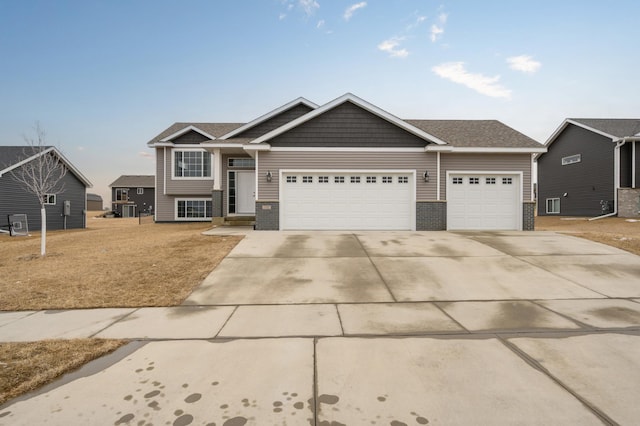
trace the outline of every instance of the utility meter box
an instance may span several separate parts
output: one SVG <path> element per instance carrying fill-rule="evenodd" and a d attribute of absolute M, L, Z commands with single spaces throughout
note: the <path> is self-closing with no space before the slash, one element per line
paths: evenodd
<path fill-rule="evenodd" d="M 71 205 L 69 200 L 65 200 L 64 202 L 63 213 L 64 216 L 70 216 L 71 214 Z"/>

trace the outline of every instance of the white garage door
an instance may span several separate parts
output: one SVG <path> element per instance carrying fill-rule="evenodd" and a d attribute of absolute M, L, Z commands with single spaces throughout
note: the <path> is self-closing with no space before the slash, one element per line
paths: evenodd
<path fill-rule="evenodd" d="M 409 230 L 414 229 L 414 202 L 415 185 L 413 173 L 383 172 L 309 172 L 300 171 L 296 172 L 284 172 L 281 177 L 281 229 L 286 230 Z"/>
<path fill-rule="evenodd" d="M 521 230 L 520 175 L 482 174 L 449 174 L 447 185 L 447 229 L 452 230 Z"/>

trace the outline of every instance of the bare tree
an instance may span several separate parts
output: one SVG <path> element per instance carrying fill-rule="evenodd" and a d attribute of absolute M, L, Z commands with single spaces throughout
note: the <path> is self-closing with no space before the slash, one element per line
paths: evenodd
<path fill-rule="evenodd" d="M 41 210 L 41 256 L 46 256 L 46 225 L 47 219 L 45 205 L 48 201 L 46 197 L 64 192 L 64 184 L 63 180 L 68 170 L 56 155 L 54 147 L 46 146 L 46 132 L 41 128 L 40 123 L 36 123 L 34 137 L 22 136 L 26 144 L 23 160 L 31 159 L 12 172 L 13 179 L 23 186 L 26 191 L 34 195 L 40 204 Z"/>

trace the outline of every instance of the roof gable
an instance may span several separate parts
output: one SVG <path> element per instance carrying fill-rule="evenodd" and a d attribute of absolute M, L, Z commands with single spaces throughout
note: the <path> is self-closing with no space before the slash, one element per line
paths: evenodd
<path fill-rule="evenodd" d="M 318 104 L 313 103 L 302 97 L 300 97 L 255 119 L 248 123 L 222 136 L 221 139 L 228 139 L 237 137 L 248 138 L 255 138 L 275 129 L 305 114 L 314 109 L 318 108 Z"/>
<path fill-rule="evenodd" d="M 171 141 L 189 132 L 194 131 L 211 140 L 216 139 L 234 129 L 243 125 L 243 123 L 204 123 L 182 122 L 175 123 L 148 142 L 147 145 L 151 147 L 158 143 L 171 143 Z"/>
<path fill-rule="evenodd" d="M 422 139 L 427 143 L 433 143 L 444 146 L 445 142 L 434 136 L 429 134 L 381 109 L 376 106 L 365 101 L 352 94 L 348 93 L 292 121 L 257 138 L 250 143 L 257 144 L 267 142 L 282 134 L 298 127 L 348 102 L 363 110 L 367 111 L 373 115 L 390 123 L 401 129 Z"/>

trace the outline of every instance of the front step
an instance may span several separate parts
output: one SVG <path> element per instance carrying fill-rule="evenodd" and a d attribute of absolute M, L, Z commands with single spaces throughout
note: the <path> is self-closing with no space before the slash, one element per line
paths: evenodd
<path fill-rule="evenodd" d="M 255 226 L 255 216 L 228 216 L 224 218 L 223 226 Z"/>

